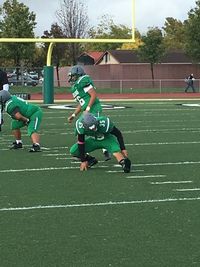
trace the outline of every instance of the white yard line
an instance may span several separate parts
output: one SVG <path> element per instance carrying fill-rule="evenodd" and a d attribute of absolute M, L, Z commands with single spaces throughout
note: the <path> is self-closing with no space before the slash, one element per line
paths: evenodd
<path fill-rule="evenodd" d="M 21 169 L 10 169 L 0 170 L 0 173 L 19 172 L 23 172 L 40 171 L 49 171 L 71 169 L 76 169 L 80 167 L 47 167 L 45 168 L 33 168 L 27 169 L 29 168 Z M 174 165 L 181 165 L 196 164 L 200 164 L 200 161 L 196 161 L 198 162 L 172 162 L 154 163 L 150 163 L 134 164 L 135 167 L 144 166 L 157 166 Z M 107 168 L 110 166 L 102 166 L 98 165 L 98 167 L 103 168 Z M 51 155 L 55 155 L 57 154 L 53 154 Z M 156 175 L 152 176 L 155 177 L 155 176 Z"/>
<path fill-rule="evenodd" d="M 187 191 L 200 191 L 200 188 L 188 188 L 184 189 L 175 189 L 172 191 L 178 191 L 182 192 Z"/>
<path fill-rule="evenodd" d="M 171 184 L 182 184 L 187 183 L 191 183 L 194 181 L 166 181 L 164 182 L 150 182 L 150 184 L 156 185 Z"/>
<path fill-rule="evenodd" d="M 143 200 L 123 201 L 111 201 L 107 202 L 87 203 L 68 204 L 56 205 L 52 205 L 54 204 L 48 205 L 39 205 L 35 206 L 19 207 L 0 208 L 0 212 L 9 211 L 20 211 L 33 210 L 40 209 L 38 210 L 45 209 L 49 209 L 68 208 L 72 208 L 91 207 L 106 206 L 123 205 L 127 205 L 132 204 L 132 205 L 136 204 L 161 203 L 171 202 L 188 201 L 196 201 L 200 200 L 200 197 L 195 197 L 197 198 L 177 198 L 157 199 Z"/>
<path fill-rule="evenodd" d="M 78 166 L 76 167 L 54 167 L 38 168 L 33 168 L 27 169 L 29 168 L 23 169 L 14 169 L 0 170 L 0 173 L 8 173 L 23 172 L 28 172 L 43 171 L 47 171 L 62 170 L 78 169 L 81 167 Z M 110 166 L 105 166 L 101 165 L 103 166 L 98 165 L 98 168 L 107 168 Z"/>
<path fill-rule="evenodd" d="M 146 178 L 157 178 L 161 177 L 159 178 L 166 177 L 166 175 L 145 175 L 143 176 L 128 176 L 125 178 L 130 179 Z"/>
<path fill-rule="evenodd" d="M 185 161 L 183 162 L 164 162 L 160 163 L 162 162 L 158 163 L 160 162 L 154 163 L 148 163 L 134 164 L 134 166 L 159 166 L 174 165 L 187 165 L 200 164 L 200 161 Z"/>
<path fill-rule="evenodd" d="M 184 142 L 184 141 L 182 142 L 162 142 L 146 143 L 140 143 L 130 144 L 126 144 L 126 146 L 144 146 L 159 145 L 176 145 L 191 144 L 200 144 L 200 141 L 188 141 Z"/>
<path fill-rule="evenodd" d="M 110 170 L 105 172 L 110 173 L 121 173 L 124 171 L 122 170 L 116 171 L 114 170 L 112 171 Z M 130 171 L 132 172 L 130 173 L 135 172 L 142 172 L 145 170 L 136 170 L 134 169 Z M 121 167 L 120 165 L 119 167 Z M 117 165 L 117 167 L 118 167 L 118 166 Z"/>

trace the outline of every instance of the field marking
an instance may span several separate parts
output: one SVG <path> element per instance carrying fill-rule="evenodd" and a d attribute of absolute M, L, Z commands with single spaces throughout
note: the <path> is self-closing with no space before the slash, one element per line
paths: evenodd
<path fill-rule="evenodd" d="M 160 142 L 144 143 L 136 143 L 126 144 L 126 146 L 142 146 L 165 145 L 176 145 L 193 144 L 200 144 L 200 141 L 182 141 L 178 142 Z M 66 146 L 63 146 L 59 147 L 54 147 L 50 148 L 46 147 L 41 147 L 43 151 L 43 152 L 47 153 L 51 151 L 57 152 L 59 152 L 55 150 L 58 149 L 67 149 L 70 147 Z M 10 148 L 0 148 L 0 151 L 6 151 L 10 150 Z M 29 147 L 31 145 L 22 145 L 25 147 Z M 63 154 L 58 154 L 61 155 L 65 155 Z M 67 155 L 67 153 L 64 154 Z M 65 134 L 67 134 L 66 132 Z"/>
<path fill-rule="evenodd" d="M 126 144 L 126 146 L 144 146 L 159 145 L 177 145 L 181 144 L 179 145 L 186 144 L 199 144 L 200 142 L 200 141 L 185 141 L 187 142 L 181 141 L 183 142 L 161 142 L 145 143 L 140 143 L 130 144 Z"/>
<path fill-rule="evenodd" d="M 164 182 L 151 182 L 149 183 L 155 185 L 170 184 L 182 184 L 187 183 L 191 183 L 194 181 L 166 181 Z"/>
<path fill-rule="evenodd" d="M 43 156 L 47 157 L 56 156 L 63 156 L 66 155 L 64 156 L 69 155 L 71 154 L 63 153 L 54 153 L 50 154 L 44 154 Z"/>
<path fill-rule="evenodd" d="M 174 165 L 183 165 L 196 164 L 200 164 L 200 161 L 195 161 L 197 162 L 193 161 L 185 161 L 183 162 L 164 162 L 160 163 L 162 162 L 158 163 L 160 162 L 156 163 L 148 163 L 134 164 L 134 166 L 159 166 Z"/>
<path fill-rule="evenodd" d="M 125 178 L 130 179 L 146 178 L 160 178 L 158 177 L 162 178 L 160 177 L 166 177 L 166 175 L 146 175 L 142 176 L 129 176 Z"/>
<path fill-rule="evenodd" d="M 121 173 L 124 171 L 122 170 L 118 170 L 120 171 L 112 170 L 114 171 L 110 170 L 105 172 L 110 173 Z M 131 170 L 131 172 L 142 172 L 145 170 Z M 120 165 L 119 167 L 121 167 Z M 117 165 L 117 167 L 118 167 L 118 166 Z"/>
<path fill-rule="evenodd" d="M 47 167 L 45 168 L 33 168 L 27 169 L 29 168 L 21 169 L 10 169 L 0 170 L 0 173 L 19 172 L 23 172 L 40 171 L 47 171 L 62 170 L 77 169 L 80 167 Z M 200 164 L 200 161 L 196 161 L 198 162 L 173 162 L 175 163 L 170 162 L 156 163 L 151 163 L 135 164 L 133 165 L 138 167 L 141 166 L 157 166 L 174 165 L 181 165 L 196 164 Z M 99 166 L 98 164 L 98 167 L 103 168 L 107 168 L 110 166 Z"/>
<path fill-rule="evenodd" d="M 174 128 L 168 129 L 170 128 L 164 129 L 158 129 L 160 128 L 156 129 L 155 128 L 153 129 L 146 129 L 132 130 L 134 131 L 127 130 L 127 131 L 122 129 L 122 132 L 126 134 L 139 133 L 147 132 L 148 134 L 148 132 L 152 133 L 150 132 L 157 133 L 161 133 L 159 132 L 168 133 L 182 131 L 182 132 L 184 131 L 199 132 L 200 130 L 200 128 Z"/>
<path fill-rule="evenodd" d="M 172 191 L 179 191 L 181 192 L 184 191 L 182 192 L 187 191 L 200 191 L 200 188 L 189 188 L 185 189 L 175 189 Z"/>
<path fill-rule="evenodd" d="M 52 167 L 40 168 L 22 169 L 14 169 L 0 170 L 0 173 L 7 173 L 22 172 L 28 172 L 43 171 L 49 171 L 60 170 L 64 170 L 79 169 L 80 167 L 78 166 L 76 167 Z M 99 168 L 107 168 L 110 166 L 102 166 L 104 165 L 100 166 L 98 165 Z"/>
<path fill-rule="evenodd" d="M 200 200 L 200 197 L 195 197 L 197 198 L 177 198 L 157 199 L 143 200 L 123 201 L 111 201 L 107 202 L 87 203 L 70 204 L 54 205 L 43 205 L 24 207 L 14 207 L 4 208 L 0 208 L 0 212 L 7 211 L 20 211 L 29 210 L 44 209 L 48 209 L 67 208 L 72 208 L 91 207 L 105 206 L 122 205 L 135 204 L 162 203 L 169 202 L 188 201 L 195 201 Z"/>

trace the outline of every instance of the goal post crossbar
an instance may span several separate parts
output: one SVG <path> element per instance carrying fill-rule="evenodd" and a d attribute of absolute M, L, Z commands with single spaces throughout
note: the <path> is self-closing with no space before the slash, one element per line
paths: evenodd
<path fill-rule="evenodd" d="M 130 0 L 132 4 L 131 12 L 132 24 L 132 34 L 131 38 L 121 39 L 120 38 L 106 39 L 100 38 L 102 39 L 96 38 L 50 38 L 4 38 L 0 38 L 0 43 L 12 43 L 10 42 L 19 43 L 65 43 L 130 43 L 135 42 L 135 0 Z"/>
<path fill-rule="evenodd" d="M 134 38 L 128 39 L 95 39 L 77 38 L 0 38 L 0 43 L 41 43 L 128 43 L 135 42 L 135 40 Z"/>

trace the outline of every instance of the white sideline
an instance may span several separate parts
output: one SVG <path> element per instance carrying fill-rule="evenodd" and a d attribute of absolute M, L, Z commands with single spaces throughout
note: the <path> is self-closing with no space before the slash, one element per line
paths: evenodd
<path fill-rule="evenodd" d="M 120 205 L 137 204 L 156 203 L 174 202 L 181 201 L 193 201 L 200 200 L 200 197 L 195 197 L 197 198 L 175 198 L 161 199 L 143 200 L 123 201 L 111 201 L 107 202 L 91 203 L 68 204 L 62 205 L 43 205 L 24 207 L 14 207 L 4 208 L 0 208 L 0 212 L 7 211 L 20 211 L 27 210 L 46 209 L 66 208 L 71 208 L 90 207 L 105 206 Z"/>

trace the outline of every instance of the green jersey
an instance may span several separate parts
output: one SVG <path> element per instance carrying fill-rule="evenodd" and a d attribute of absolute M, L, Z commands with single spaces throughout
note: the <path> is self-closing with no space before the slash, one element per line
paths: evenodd
<path fill-rule="evenodd" d="M 29 103 L 23 99 L 15 96 L 11 96 L 11 99 L 7 101 L 5 107 L 5 111 L 12 117 L 13 112 L 17 109 L 19 110 L 19 111 L 24 117 L 29 118 L 33 115 L 32 114 L 41 109 L 38 106 L 34 105 L 33 105 Z"/>
<path fill-rule="evenodd" d="M 96 89 L 89 75 L 86 75 L 79 77 L 77 81 L 75 83 L 71 88 L 71 92 L 74 98 L 81 106 L 81 110 L 84 111 L 88 105 L 91 97 L 88 91 L 92 88 Z M 98 98 L 96 98 L 95 101 L 92 106 L 90 112 L 94 114 L 100 113 L 102 110 L 102 108 L 100 102 Z"/>
<path fill-rule="evenodd" d="M 92 130 L 85 129 L 82 122 L 81 121 L 81 117 L 80 119 L 76 121 L 76 135 L 80 134 L 84 134 L 93 138 L 96 140 L 102 140 L 107 136 L 109 135 L 112 130 L 114 126 L 114 125 L 110 120 L 108 117 L 102 116 L 101 117 L 97 117 L 98 125 L 97 124 L 97 129 L 96 131 Z"/>

